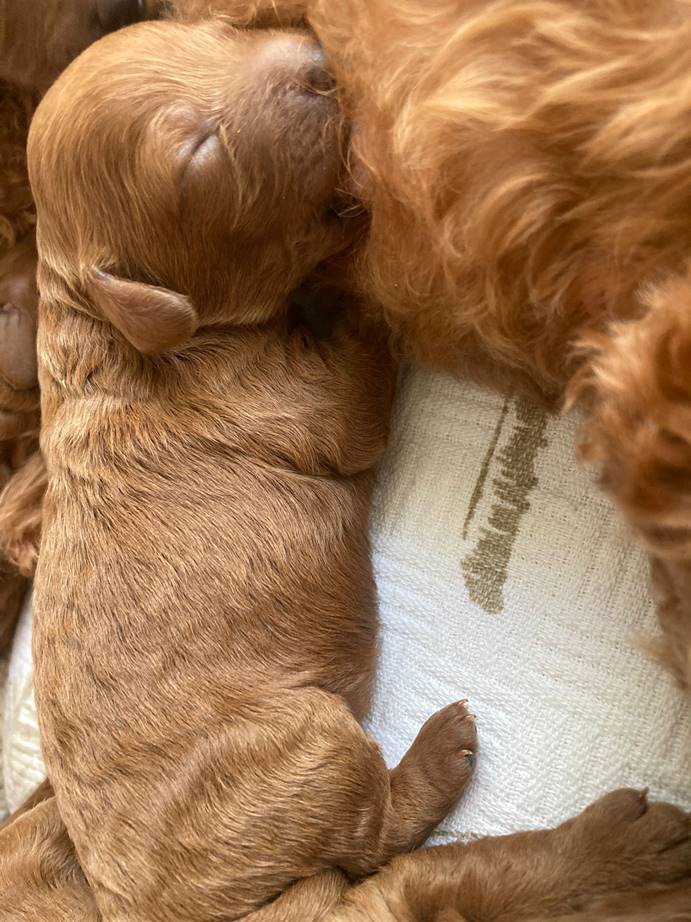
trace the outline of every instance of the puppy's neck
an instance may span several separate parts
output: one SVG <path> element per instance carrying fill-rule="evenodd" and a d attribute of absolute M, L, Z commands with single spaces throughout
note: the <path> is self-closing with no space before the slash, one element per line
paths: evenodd
<path fill-rule="evenodd" d="M 42 305 L 40 313 L 39 346 L 42 387 L 50 384 L 53 391 L 63 399 L 89 398 L 102 394 L 134 403 L 148 401 L 164 402 L 185 391 L 222 390 L 241 377 L 245 368 L 256 361 L 270 339 L 280 340 L 286 329 L 286 321 L 249 328 L 202 328 L 184 345 L 173 351 L 155 356 L 142 356 L 109 324 L 67 307 Z"/>

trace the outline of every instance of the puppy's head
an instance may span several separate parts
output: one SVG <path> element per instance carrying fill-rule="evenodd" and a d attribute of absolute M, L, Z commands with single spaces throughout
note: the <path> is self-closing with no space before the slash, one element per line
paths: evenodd
<path fill-rule="evenodd" d="M 0 78 L 25 90 L 43 92 L 69 63 L 86 47 L 104 35 L 121 27 L 157 15 L 163 0 L 0 0 Z"/>
<path fill-rule="evenodd" d="M 262 323 L 284 308 L 290 293 L 314 266 L 347 245 L 347 232 L 333 210 L 342 168 L 342 124 L 319 47 L 309 35 L 300 32 L 236 31 L 218 21 L 196 25 L 163 22 L 140 24 L 97 43 L 68 68 L 43 101 L 34 118 L 29 143 L 29 167 L 39 215 L 43 294 L 47 296 L 51 273 L 84 299 L 85 308 L 110 321 L 138 349 L 152 354 L 183 342 L 197 326 Z"/>

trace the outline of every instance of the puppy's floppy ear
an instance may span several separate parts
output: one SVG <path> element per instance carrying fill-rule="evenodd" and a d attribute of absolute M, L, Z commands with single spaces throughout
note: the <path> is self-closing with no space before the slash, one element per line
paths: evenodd
<path fill-rule="evenodd" d="M 87 276 L 86 288 L 88 296 L 99 313 L 107 320 L 139 351 L 145 354 L 159 354 L 180 345 L 190 338 L 198 327 L 198 316 L 189 299 L 183 295 L 167 289 L 115 277 L 98 269 L 92 269 Z"/>

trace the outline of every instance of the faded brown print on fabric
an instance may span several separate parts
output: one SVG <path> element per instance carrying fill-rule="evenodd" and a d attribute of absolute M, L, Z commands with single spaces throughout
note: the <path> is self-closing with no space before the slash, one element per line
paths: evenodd
<path fill-rule="evenodd" d="M 484 492 L 485 485 L 492 461 L 493 460 L 510 405 L 510 400 L 508 397 L 504 402 L 500 415 L 491 440 L 483 461 L 479 475 L 473 490 L 463 528 L 463 539 L 467 538 L 468 530 Z"/>
<path fill-rule="evenodd" d="M 486 525 L 481 526 L 479 537 L 473 549 L 462 561 L 462 569 L 466 586 L 471 600 L 489 614 L 502 613 L 504 606 L 504 587 L 507 578 L 508 568 L 521 519 L 530 508 L 530 494 L 538 482 L 535 472 L 535 463 L 539 450 L 546 445 L 545 434 L 548 416 L 545 410 L 539 406 L 521 399 L 516 399 L 513 404 L 516 417 L 515 427 L 507 444 L 499 453 L 500 473 L 492 480 L 494 498 Z M 484 486 L 507 413 L 508 401 L 504 406 L 471 498 L 468 516 L 464 525 L 464 538 L 484 490 Z"/>

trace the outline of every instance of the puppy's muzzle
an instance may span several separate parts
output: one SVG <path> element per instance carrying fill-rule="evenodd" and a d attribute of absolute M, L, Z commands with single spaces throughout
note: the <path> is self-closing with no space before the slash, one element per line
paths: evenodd
<path fill-rule="evenodd" d="M 328 69 L 326 57 L 320 46 L 315 45 L 308 59 L 305 63 L 302 78 L 304 89 L 308 92 L 317 95 L 331 95 L 335 90 L 336 86 L 335 81 Z"/>

